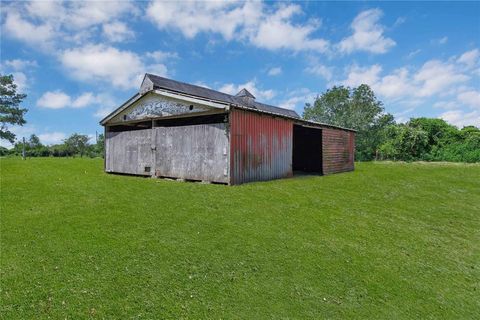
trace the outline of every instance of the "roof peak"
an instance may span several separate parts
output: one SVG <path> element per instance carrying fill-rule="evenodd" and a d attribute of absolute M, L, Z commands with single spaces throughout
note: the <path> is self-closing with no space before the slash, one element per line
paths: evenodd
<path fill-rule="evenodd" d="M 255 96 L 254 96 L 245 88 L 241 89 L 236 95 L 238 97 L 248 97 L 254 99 L 255 99 Z"/>

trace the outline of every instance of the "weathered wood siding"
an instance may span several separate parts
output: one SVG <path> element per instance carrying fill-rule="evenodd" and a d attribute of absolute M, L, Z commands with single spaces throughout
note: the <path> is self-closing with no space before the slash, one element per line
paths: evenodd
<path fill-rule="evenodd" d="M 265 114 L 236 109 L 232 109 L 230 116 L 231 148 L 230 154 L 231 160 L 230 166 L 231 170 L 231 184 L 239 184 L 252 181 L 257 181 L 288 177 L 292 175 L 292 139 L 293 125 L 292 121 L 286 119 Z"/>
<path fill-rule="evenodd" d="M 228 134 L 226 130 L 227 123 L 215 123 L 213 124 L 207 124 L 172 127 L 158 127 L 154 128 L 156 150 L 155 154 L 156 162 L 156 175 L 158 176 L 226 183 L 229 183 L 228 158 L 229 149 Z"/>
<path fill-rule="evenodd" d="M 147 129 L 143 130 L 139 130 L 119 132 L 106 132 L 105 149 L 105 168 L 107 172 L 124 173 L 128 174 L 149 175 L 152 173 L 145 172 L 145 167 L 152 167 L 151 134 L 151 129 Z"/>
<path fill-rule="evenodd" d="M 355 170 L 354 169 L 354 144 L 355 136 L 354 132 L 347 131 L 339 129 L 323 128 L 322 130 L 323 134 L 322 138 L 323 156 L 323 174 L 328 174 Z"/>

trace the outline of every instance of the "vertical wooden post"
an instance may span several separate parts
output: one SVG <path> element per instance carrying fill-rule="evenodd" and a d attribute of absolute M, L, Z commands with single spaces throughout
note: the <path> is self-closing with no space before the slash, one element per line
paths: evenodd
<path fill-rule="evenodd" d="M 151 122 L 152 126 L 151 127 L 151 170 L 151 176 L 152 178 L 156 178 L 156 147 L 156 137 L 155 122 L 152 118 Z"/>
<path fill-rule="evenodd" d="M 104 125 L 104 135 L 103 158 L 104 168 L 104 172 L 106 172 L 107 165 L 106 164 L 107 158 L 106 160 L 107 152 L 107 148 L 106 150 L 107 144 L 107 132 L 108 128 L 107 125 Z"/>
<path fill-rule="evenodd" d="M 24 160 L 26 159 L 25 150 L 25 142 L 26 144 L 25 139 L 25 137 L 23 137 L 22 153 L 22 159 Z"/>

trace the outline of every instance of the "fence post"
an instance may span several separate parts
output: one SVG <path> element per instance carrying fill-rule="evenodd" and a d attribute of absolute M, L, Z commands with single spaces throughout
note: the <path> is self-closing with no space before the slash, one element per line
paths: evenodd
<path fill-rule="evenodd" d="M 25 160 L 25 137 L 23 137 L 22 152 L 22 159 Z"/>

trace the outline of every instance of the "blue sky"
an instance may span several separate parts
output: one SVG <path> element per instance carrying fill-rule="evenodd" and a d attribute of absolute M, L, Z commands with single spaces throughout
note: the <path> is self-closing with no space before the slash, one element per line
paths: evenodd
<path fill-rule="evenodd" d="M 24 104 L 28 109 L 27 126 L 12 128 L 21 137 L 36 133 L 45 144 L 57 143 L 73 132 L 95 135 L 96 131 L 102 132 L 99 120 L 135 93 L 145 72 L 152 73 L 234 94 L 245 86 L 259 101 L 292 109 L 301 114 L 305 103 L 334 85 L 356 86 L 362 83 L 368 83 L 384 103 L 386 111 L 395 115 L 397 121 L 406 121 L 411 117 L 440 117 L 458 126 L 480 124 L 480 2 L 188 2 L 22 2 L 1 2 L 1 73 L 13 73 L 22 91 L 29 95 Z"/>

